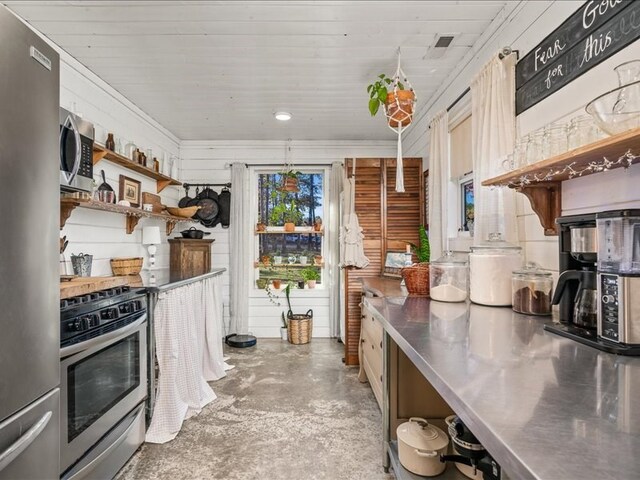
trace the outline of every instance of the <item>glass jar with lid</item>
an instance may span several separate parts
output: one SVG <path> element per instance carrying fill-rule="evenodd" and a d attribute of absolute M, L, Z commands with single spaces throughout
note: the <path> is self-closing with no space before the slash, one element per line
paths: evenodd
<path fill-rule="evenodd" d="M 522 258 L 521 247 L 502 240 L 500 233 L 491 233 L 488 241 L 472 246 L 469 256 L 470 278 L 470 300 L 475 303 L 491 306 L 512 306 L 512 291 L 511 282 L 512 272 L 522 267 Z"/>
<path fill-rule="evenodd" d="M 553 280 L 551 272 L 543 269 L 534 263 L 530 263 L 521 269 L 513 271 L 512 280 L 512 309 L 517 312 L 529 315 L 551 315 L 551 299 L 553 284 Z"/>
<path fill-rule="evenodd" d="M 467 299 L 468 285 L 468 255 L 446 251 L 443 256 L 435 260 L 430 263 L 430 296 L 432 300 L 447 302 L 462 302 Z"/>

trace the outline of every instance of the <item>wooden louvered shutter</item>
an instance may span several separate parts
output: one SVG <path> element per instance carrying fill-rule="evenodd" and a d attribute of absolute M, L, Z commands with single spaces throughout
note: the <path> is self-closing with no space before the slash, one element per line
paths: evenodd
<path fill-rule="evenodd" d="M 416 242 L 418 227 L 422 219 L 421 209 L 422 187 L 422 158 L 405 158 L 403 163 L 405 172 L 405 193 L 395 193 L 395 159 L 356 159 L 356 176 L 355 209 L 365 237 L 364 244 L 365 255 L 369 258 L 370 264 L 364 269 L 348 268 L 345 273 L 346 300 L 345 363 L 349 365 L 358 365 L 358 345 L 360 338 L 361 311 L 360 307 L 362 291 L 360 279 L 368 277 L 376 277 L 381 275 L 384 260 L 383 256 L 386 249 L 404 251 L 406 241 Z M 351 174 L 351 160 L 347 160 L 345 164 L 349 177 Z"/>

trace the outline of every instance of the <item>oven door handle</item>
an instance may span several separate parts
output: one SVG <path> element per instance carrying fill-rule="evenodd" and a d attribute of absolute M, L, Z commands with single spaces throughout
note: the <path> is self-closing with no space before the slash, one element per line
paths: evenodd
<path fill-rule="evenodd" d="M 85 341 L 80 343 L 71 345 L 60 349 L 60 358 L 64 358 L 69 356 L 89 349 L 95 346 L 100 345 L 118 338 L 121 337 L 125 337 L 140 327 L 147 319 L 147 313 L 144 313 L 138 320 L 119 329 Z"/>
<path fill-rule="evenodd" d="M 26 449 L 32 444 L 48 424 L 52 416 L 52 412 L 48 411 L 15 442 L 0 454 L 0 472 L 3 470 Z"/>

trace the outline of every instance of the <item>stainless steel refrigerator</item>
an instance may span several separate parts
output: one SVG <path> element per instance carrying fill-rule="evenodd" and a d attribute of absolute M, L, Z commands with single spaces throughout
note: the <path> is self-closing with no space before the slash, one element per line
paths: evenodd
<path fill-rule="evenodd" d="M 57 53 L 0 4 L 0 376 L 0 480 L 59 479 L 59 274 L 58 270 L 59 240 L 59 158 L 58 143 L 59 121 L 59 58 Z"/>

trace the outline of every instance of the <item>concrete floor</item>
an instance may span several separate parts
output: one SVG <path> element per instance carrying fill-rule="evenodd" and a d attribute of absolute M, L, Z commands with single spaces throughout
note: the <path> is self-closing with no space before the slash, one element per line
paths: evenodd
<path fill-rule="evenodd" d="M 164 445 L 145 444 L 118 475 L 118 480 L 239 479 L 275 480 L 280 479 L 341 479 L 358 480 L 393 479 L 392 475 L 384 474 L 382 467 L 381 413 L 369 386 L 357 381 L 357 369 L 345 367 L 341 360 L 344 350 L 343 345 L 328 339 L 314 339 L 310 344 L 298 346 L 276 339 L 260 339 L 256 347 L 246 349 L 227 349 L 230 364 L 237 366 L 224 378 L 211 384 L 218 397 L 197 416 L 186 420 L 177 439 Z"/>

